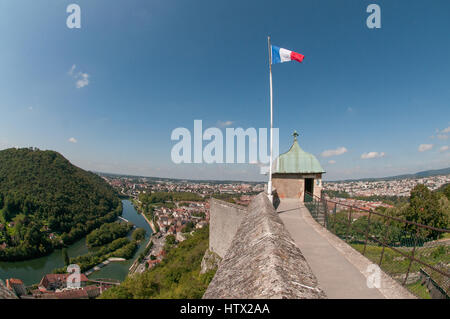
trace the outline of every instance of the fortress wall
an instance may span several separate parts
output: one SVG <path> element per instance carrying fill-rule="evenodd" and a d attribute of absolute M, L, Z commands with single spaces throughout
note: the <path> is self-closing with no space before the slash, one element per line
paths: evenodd
<path fill-rule="evenodd" d="M 235 235 L 244 215 L 247 213 L 247 207 L 242 206 L 211 198 L 210 201 L 210 227 L 209 250 L 217 254 L 222 258 L 224 257 Z"/>
<path fill-rule="evenodd" d="M 267 197 L 264 193 L 260 193 L 252 201 L 234 237 L 228 250 L 206 292 L 202 298 L 240 298 L 244 299 L 259 298 L 326 298 L 325 294 L 319 286 L 317 281 L 300 250 L 295 244 Z M 214 228 L 210 228 L 210 236 L 215 237 Z"/>

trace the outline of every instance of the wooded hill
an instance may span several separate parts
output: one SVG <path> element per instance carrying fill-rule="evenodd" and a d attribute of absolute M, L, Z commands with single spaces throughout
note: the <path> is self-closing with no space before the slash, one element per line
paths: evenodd
<path fill-rule="evenodd" d="M 113 221 L 122 211 L 121 203 L 114 189 L 100 177 L 90 172 L 85 171 L 73 165 L 59 153 L 52 151 L 43 151 L 33 148 L 12 149 L 0 150 L 0 260 L 20 260 L 40 256 L 51 252 L 53 248 L 72 243 L 106 222 Z"/>

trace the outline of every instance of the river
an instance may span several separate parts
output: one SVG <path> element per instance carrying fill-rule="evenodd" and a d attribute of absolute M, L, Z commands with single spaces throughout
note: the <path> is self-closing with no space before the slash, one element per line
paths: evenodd
<path fill-rule="evenodd" d="M 9 278 L 18 278 L 22 280 L 26 286 L 28 286 L 39 282 L 45 274 L 50 273 L 56 268 L 64 266 L 64 261 L 61 248 L 47 256 L 26 261 L 12 262 L 0 262 L 0 278 L 4 281 Z M 91 274 L 89 278 L 93 279 L 98 278 L 107 278 L 120 280 L 124 280 L 128 273 L 129 268 L 137 257 L 144 249 L 152 233 L 153 232 L 143 216 L 137 212 L 132 204 L 129 200 L 123 200 L 123 211 L 121 216 L 135 225 L 146 230 L 146 237 L 139 247 L 133 258 L 129 260 L 121 262 L 112 262 L 100 270 Z M 86 245 L 85 237 L 67 248 L 68 253 L 71 258 L 88 253 L 90 251 Z"/>

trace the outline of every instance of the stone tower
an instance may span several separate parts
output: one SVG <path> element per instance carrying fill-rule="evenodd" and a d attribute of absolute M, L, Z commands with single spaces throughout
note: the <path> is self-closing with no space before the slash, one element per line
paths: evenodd
<path fill-rule="evenodd" d="M 298 134 L 295 130 L 293 134 L 294 140 L 292 145 L 288 152 L 282 154 L 274 161 L 273 165 L 272 182 L 279 198 L 297 198 L 305 202 L 305 193 L 309 193 L 319 197 L 321 196 L 322 186 L 322 174 L 325 173 L 319 162 L 315 156 L 304 151 L 299 145 L 297 140 Z"/>

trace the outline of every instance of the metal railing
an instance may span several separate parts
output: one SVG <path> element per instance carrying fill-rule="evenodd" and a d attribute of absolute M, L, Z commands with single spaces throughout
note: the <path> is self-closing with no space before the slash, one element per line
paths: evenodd
<path fill-rule="evenodd" d="M 394 216 L 390 216 L 371 209 L 358 207 L 319 197 L 306 193 L 304 203 L 315 220 L 328 230 L 345 241 L 373 262 L 417 296 L 424 298 L 436 297 L 436 293 L 432 294 L 427 288 L 426 282 L 430 280 L 424 274 L 432 274 L 432 280 L 440 289 L 442 298 L 449 298 L 450 292 L 450 239 L 437 240 L 450 233 L 450 229 L 443 229 L 421 224 Z"/>

